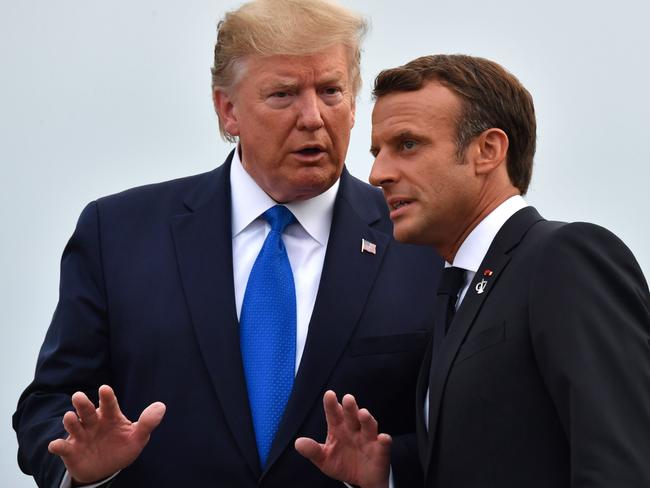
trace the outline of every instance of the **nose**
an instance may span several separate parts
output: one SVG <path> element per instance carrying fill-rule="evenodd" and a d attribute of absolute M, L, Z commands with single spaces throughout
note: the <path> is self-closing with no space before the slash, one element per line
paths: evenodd
<path fill-rule="evenodd" d="M 369 181 L 371 185 L 384 188 L 388 187 L 396 182 L 398 177 L 397 173 L 389 157 L 380 153 L 375 158 L 369 178 Z"/>
<path fill-rule="evenodd" d="M 315 131 L 323 127 L 324 124 L 321 111 L 321 101 L 317 94 L 313 91 L 307 91 L 301 94 L 300 101 L 298 108 L 297 128 L 300 130 Z"/>

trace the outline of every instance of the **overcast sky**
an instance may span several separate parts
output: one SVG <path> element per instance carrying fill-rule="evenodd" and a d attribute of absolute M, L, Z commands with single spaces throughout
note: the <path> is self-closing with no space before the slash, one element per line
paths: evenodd
<path fill-rule="evenodd" d="M 5 332 L 1 353 L 0 434 L 0 486 L 14 487 L 33 486 L 33 482 L 19 472 L 15 461 L 16 441 L 8 423 L 20 392 L 31 379 L 38 351 L 56 303 L 60 254 L 84 205 L 95 198 L 138 185 L 208 171 L 222 162 L 231 146 L 220 140 L 210 98 L 210 67 L 217 19 L 241 2 L 198 0 L 111 0 L 0 0 L 0 223 L 0 319 Z M 444 52 L 480 55 L 500 62 L 518 77 L 534 96 L 538 119 L 538 149 L 529 200 L 547 219 L 592 221 L 611 229 L 630 246 L 646 274 L 650 274 L 648 182 L 650 159 L 647 149 L 650 105 L 649 30 L 650 9 L 646 0 L 592 1 L 548 0 L 543 2 L 455 0 L 447 2 L 404 0 L 347 0 L 342 3 L 367 15 L 373 23 L 363 53 L 364 86 L 357 103 L 357 117 L 347 161 L 349 171 L 366 181 L 372 162 L 369 150 L 372 80 L 380 69 L 395 66 L 421 55 Z"/>

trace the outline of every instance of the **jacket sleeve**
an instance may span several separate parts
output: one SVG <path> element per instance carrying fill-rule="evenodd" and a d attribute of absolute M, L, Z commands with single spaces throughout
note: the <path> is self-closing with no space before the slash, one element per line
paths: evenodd
<path fill-rule="evenodd" d="M 639 267 L 631 253 L 617 237 L 604 229 L 591 224 L 578 223 L 566 225 L 554 232 L 546 242 L 536 265 L 529 297 L 532 342 L 541 374 L 557 408 L 569 443 L 571 466 L 571 488 L 591 488 L 605 487 L 630 488 L 650 485 L 650 297 L 647 284 Z"/>
<path fill-rule="evenodd" d="M 394 483 L 394 488 L 401 488 L 418 487 L 424 485 L 424 479 L 419 455 L 416 435 L 414 433 L 395 436 L 391 448 L 391 466 Z"/>
<path fill-rule="evenodd" d="M 23 472 L 33 475 L 39 487 L 58 488 L 66 469 L 59 457 L 48 453 L 47 447 L 50 441 L 67 436 L 62 424 L 62 417 L 66 411 L 72 410 L 70 396 L 76 391 L 84 391 L 92 401 L 97 401 L 97 389 L 101 384 L 110 383 L 108 312 L 102 263 L 97 203 L 91 203 L 82 212 L 73 235 L 64 250 L 61 265 L 59 300 L 49 328 L 39 354 L 34 379 L 20 397 L 13 421 L 19 444 L 18 461 Z"/>

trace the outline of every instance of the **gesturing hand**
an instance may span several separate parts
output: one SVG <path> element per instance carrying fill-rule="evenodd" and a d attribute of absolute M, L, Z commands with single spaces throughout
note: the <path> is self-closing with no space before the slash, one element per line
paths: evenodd
<path fill-rule="evenodd" d="M 48 447 L 49 452 L 61 457 L 69 473 L 74 481 L 81 484 L 90 484 L 104 479 L 131 464 L 138 456 L 149 440 L 151 432 L 158 426 L 164 416 L 166 407 L 163 403 L 156 402 L 148 406 L 142 413 L 137 422 L 133 423 L 122 414 L 113 390 L 107 384 L 99 387 L 99 405 L 97 409 L 84 393 L 76 392 L 72 397 L 72 403 L 77 413 L 70 411 L 63 416 L 64 429 L 69 433 L 68 439 L 58 439 L 51 442 Z"/>
<path fill-rule="evenodd" d="M 387 434 L 378 434 L 378 423 L 366 409 L 359 409 L 353 396 L 348 394 L 343 397 L 341 405 L 333 391 L 326 391 L 323 400 L 328 429 L 326 444 L 320 444 L 313 439 L 302 437 L 295 441 L 295 449 L 312 462 L 325 474 L 333 478 L 366 488 L 388 488 L 390 465 L 390 455 L 391 437 Z"/>

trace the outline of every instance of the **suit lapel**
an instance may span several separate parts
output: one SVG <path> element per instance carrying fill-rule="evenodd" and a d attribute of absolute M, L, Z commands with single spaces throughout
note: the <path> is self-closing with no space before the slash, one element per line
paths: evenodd
<path fill-rule="evenodd" d="M 306 344 L 294 385 L 285 413 L 269 455 L 268 467 L 274 462 L 293 440 L 308 414 L 322 399 L 323 390 L 331 373 L 345 349 L 364 308 L 369 293 L 390 242 L 390 236 L 374 229 L 369 226 L 381 218 L 379 211 L 368 203 L 370 189 L 353 187 L 362 185 L 344 171 L 335 205 L 331 230 L 316 301 L 310 322 Z M 361 253 L 361 238 L 376 244 L 376 254 Z"/>
<path fill-rule="evenodd" d="M 198 186 L 186 201 L 189 213 L 173 217 L 171 223 L 181 278 L 194 329 L 201 352 L 231 433 L 255 476 L 259 477 L 260 469 L 255 439 L 253 430 L 239 345 L 239 331 L 235 305 L 232 264 L 231 214 L 229 174 L 232 152 L 225 164 L 218 168 Z"/>
<path fill-rule="evenodd" d="M 419 372 L 416 387 L 416 404 L 415 408 L 416 414 L 416 429 L 418 448 L 418 452 L 420 459 L 421 465 L 425 468 L 427 462 L 428 440 L 428 433 L 424 415 L 424 408 L 429 382 L 429 374 L 432 357 L 433 345 L 433 335 L 432 335 L 427 346 Z"/>
<path fill-rule="evenodd" d="M 440 349 L 439 358 L 434 358 L 435 362 L 429 382 L 430 395 L 429 416 L 429 430 L 427 452 L 425 461 L 426 477 L 430 475 L 431 464 L 442 400 L 447 379 L 457 353 L 483 304 L 495 286 L 510 260 L 510 254 L 513 249 L 521 240 L 532 225 L 543 219 L 533 207 L 526 207 L 513 215 L 500 229 L 489 248 L 487 253 L 475 275 L 462 302 L 455 315 L 447 335 Z M 491 270 L 491 276 L 484 276 L 484 270 Z"/>

